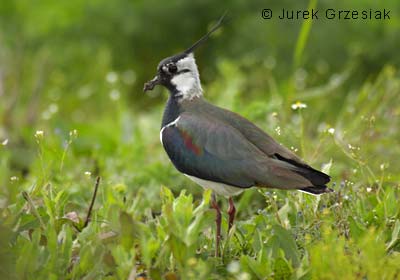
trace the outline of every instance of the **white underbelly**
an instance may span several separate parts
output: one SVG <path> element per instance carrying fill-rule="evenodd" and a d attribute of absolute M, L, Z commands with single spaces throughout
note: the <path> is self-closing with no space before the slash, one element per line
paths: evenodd
<path fill-rule="evenodd" d="M 192 176 L 185 174 L 183 174 L 199 185 L 204 188 L 213 190 L 216 194 L 228 197 L 234 196 L 239 194 L 245 189 L 232 186 L 222 183 L 210 181 L 202 179 Z"/>

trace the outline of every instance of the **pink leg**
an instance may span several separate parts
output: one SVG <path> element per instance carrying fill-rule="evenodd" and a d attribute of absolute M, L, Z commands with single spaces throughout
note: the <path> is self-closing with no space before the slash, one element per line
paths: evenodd
<path fill-rule="evenodd" d="M 228 213 L 229 217 L 228 230 L 228 234 L 233 225 L 235 217 L 236 209 L 234 205 L 233 199 L 230 196 L 229 200 L 229 204 Z"/>
<path fill-rule="evenodd" d="M 216 211 L 216 247 L 215 256 L 218 257 L 219 255 L 219 248 L 221 236 L 221 211 L 216 200 L 215 194 L 213 194 L 212 197 L 211 207 L 215 209 Z"/>

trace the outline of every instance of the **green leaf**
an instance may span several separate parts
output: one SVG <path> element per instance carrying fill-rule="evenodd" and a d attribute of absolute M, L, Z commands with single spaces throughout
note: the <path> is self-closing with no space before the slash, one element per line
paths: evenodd
<path fill-rule="evenodd" d="M 19 223 L 18 232 L 22 232 L 23 231 L 32 229 L 36 229 L 40 227 L 40 223 L 39 221 L 34 215 L 30 214 L 22 214 Z"/>
<path fill-rule="evenodd" d="M 289 264 L 284 257 L 283 258 L 282 256 L 275 259 L 273 270 L 274 272 L 274 279 L 281 280 L 285 280 L 290 279 L 293 272 L 290 265 Z"/>
<path fill-rule="evenodd" d="M 174 199 L 174 197 L 170 189 L 164 186 L 161 186 L 161 197 L 163 204 L 170 203 L 172 203 Z"/>
<path fill-rule="evenodd" d="M 258 261 L 255 259 L 249 256 L 242 256 L 240 260 L 241 266 L 246 270 L 255 276 L 254 278 L 260 279 L 264 279 L 268 277 L 270 273 L 269 265 L 263 262 Z"/>
<path fill-rule="evenodd" d="M 187 195 L 186 196 L 185 191 L 182 191 L 178 197 L 174 200 L 173 205 L 173 214 L 174 218 L 179 226 L 179 227 L 183 229 L 184 232 L 187 227 L 188 227 L 190 222 L 193 217 L 193 199 L 191 195 Z"/>
<path fill-rule="evenodd" d="M 386 245 L 386 250 L 390 250 L 391 248 L 395 246 L 400 239 L 400 220 L 396 220 L 392 233 L 391 240 L 387 246 Z"/>
<path fill-rule="evenodd" d="M 296 43 L 294 55 L 294 62 L 295 68 L 299 67 L 300 66 L 303 54 L 309 35 L 313 23 L 313 19 L 305 19 L 307 20 L 303 20 L 299 35 Z M 316 8 L 318 0 L 310 0 L 309 3 L 307 10 L 310 11 Z"/>
<path fill-rule="evenodd" d="M 273 236 L 268 240 L 266 248 L 271 252 L 272 257 L 279 257 L 279 252 L 281 249 L 284 253 L 286 258 L 291 261 L 294 267 L 298 266 L 300 262 L 300 255 L 298 251 L 296 243 L 290 231 L 285 229 L 279 225 L 273 225 L 272 232 Z"/>
<path fill-rule="evenodd" d="M 365 231 L 365 229 L 364 229 L 355 221 L 353 217 L 349 216 L 348 219 L 350 231 L 350 236 L 351 234 L 352 238 L 357 239 L 361 237 Z"/>
<path fill-rule="evenodd" d="M 131 249 L 133 246 L 134 241 L 134 237 L 137 236 L 137 228 L 136 224 L 131 216 L 125 212 L 121 211 L 119 219 L 120 219 L 121 241 L 121 245 L 127 250 Z"/>

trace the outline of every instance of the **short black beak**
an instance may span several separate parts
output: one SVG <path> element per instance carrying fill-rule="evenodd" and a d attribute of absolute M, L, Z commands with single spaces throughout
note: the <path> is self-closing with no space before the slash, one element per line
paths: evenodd
<path fill-rule="evenodd" d="M 156 85 L 160 84 L 161 81 L 158 75 L 156 75 L 153 79 L 145 83 L 144 86 L 143 91 L 145 92 L 149 90 L 153 90 L 153 89 Z"/>

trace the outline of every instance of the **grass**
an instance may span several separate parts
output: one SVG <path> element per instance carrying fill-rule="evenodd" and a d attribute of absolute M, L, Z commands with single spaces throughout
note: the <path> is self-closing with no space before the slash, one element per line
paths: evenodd
<path fill-rule="evenodd" d="M 342 73 L 332 73 L 325 84 L 314 82 L 320 78 L 317 70 L 301 68 L 312 23 L 304 20 L 294 51 L 294 74 L 289 73 L 287 79 L 274 77 L 272 63 L 259 63 L 257 59 L 237 60 L 222 59 L 217 61 L 216 79 L 204 86 L 206 97 L 214 103 L 244 115 L 302 157 L 313 166 L 331 175 L 334 193 L 321 196 L 312 196 L 298 192 L 287 192 L 270 189 L 250 189 L 235 198 L 238 216 L 231 232 L 227 232 L 227 200 L 219 197 L 223 212 L 221 258 L 214 257 L 215 247 L 214 211 L 210 207 L 211 192 L 203 190 L 177 172 L 167 158 L 159 142 L 159 128 L 163 106 L 158 104 L 144 111 L 133 104 L 127 93 L 135 79 L 133 71 L 114 71 L 106 48 L 93 53 L 93 64 L 85 80 L 75 73 L 72 78 L 56 67 L 47 67 L 52 55 L 44 51 L 32 62 L 20 60 L 20 65 L 28 65 L 32 76 L 21 71 L 22 83 L 18 83 L 18 74 L 5 82 L 6 89 L 20 94 L 4 96 L 0 106 L 0 194 L 0 273 L 9 279 L 304 279 L 400 279 L 400 175 L 399 171 L 400 161 L 400 76 L 397 68 L 387 64 L 378 75 L 365 78 L 359 83 L 357 59 L 350 61 Z M 310 1 L 309 7 L 315 7 L 318 1 Z M 149 99 L 159 96 L 159 89 Z M 18 64 L 11 73 L 18 73 Z M 33 92 L 34 98 L 25 93 Z"/>
<path fill-rule="evenodd" d="M 320 118 L 335 98 L 333 94 L 307 101 L 307 107 L 300 110 L 277 110 L 282 106 L 290 107 L 282 97 L 272 96 L 269 101 L 250 101 L 245 104 L 241 102 L 244 84 L 239 81 L 223 94 L 234 95 L 230 107 L 253 120 L 279 140 L 295 150 L 301 145 L 302 154 L 313 166 L 322 168 L 332 176 L 335 193 L 316 197 L 297 192 L 287 192 L 265 189 L 248 191 L 237 198 L 238 216 L 233 230 L 228 234 L 226 212 L 223 217 L 222 258 L 214 258 L 214 212 L 209 206 L 211 192 L 204 192 L 175 171 L 164 154 L 158 142 L 158 131 L 161 108 L 157 106 L 147 113 L 133 113 L 122 99 L 115 101 L 116 110 L 111 120 L 100 114 L 99 120 L 64 128 L 61 132 L 54 129 L 56 125 L 51 122 L 23 131 L 35 152 L 29 162 L 29 174 L 23 175 L 14 168 L 18 151 L 11 139 L 0 147 L 2 176 L 5 187 L 1 192 L 1 272 L 10 279 L 134 279 L 143 273 L 152 279 L 394 279 L 400 277 L 400 225 L 398 155 L 399 123 L 400 106 L 398 96 L 400 85 L 399 75 L 393 67 L 386 67 L 377 78 L 367 82 L 355 92 L 348 94 L 341 109 L 325 115 L 329 123 Z M 220 66 L 221 77 L 240 75 L 240 69 L 226 63 Z M 225 96 L 216 96 L 217 89 L 225 83 L 222 77 L 218 83 L 209 85 L 211 98 L 217 103 L 223 103 Z M 102 177 L 90 219 L 88 213 L 97 175 Z M 227 201 L 221 198 L 222 207 L 227 210 Z"/>

